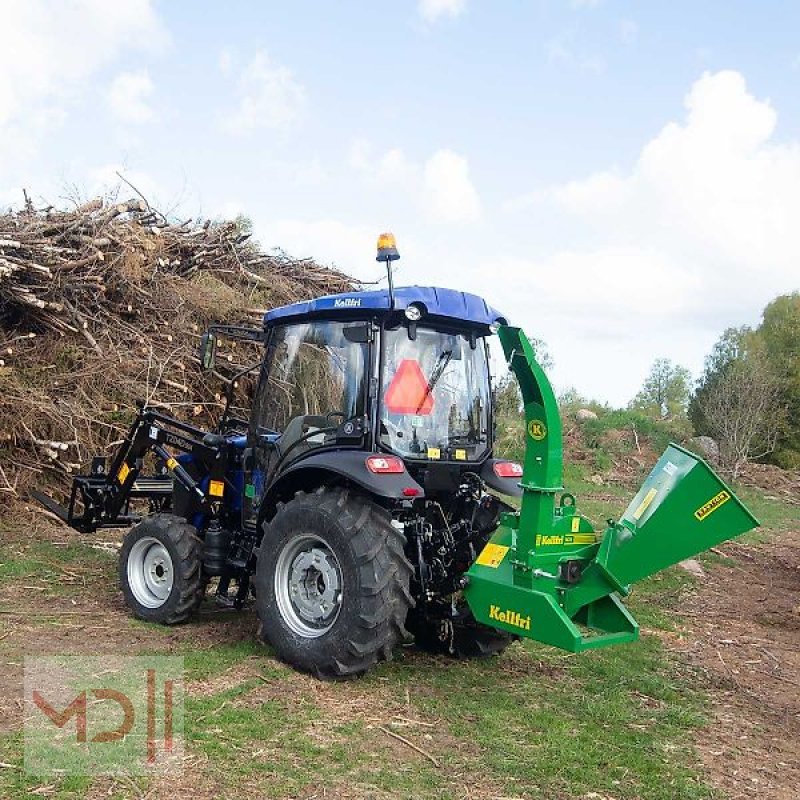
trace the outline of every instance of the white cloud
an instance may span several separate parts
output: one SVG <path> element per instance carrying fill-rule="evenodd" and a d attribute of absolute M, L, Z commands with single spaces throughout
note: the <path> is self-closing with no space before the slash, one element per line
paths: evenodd
<path fill-rule="evenodd" d="M 771 141 L 778 117 L 769 101 L 758 99 L 748 92 L 742 75 L 731 70 L 706 74 L 694 84 L 685 101 L 687 115 L 683 122 L 670 122 L 643 148 L 635 165 L 626 175 L 608 170 L 555 189 L 552 195 L 563 208 L 620 239 L 649 242 L 681 263 L 691 254 L 717 299 L 727 298 L 735 304 L 749 301 L 755 289 L 762 297 L 797 278 L 800 249 L 800 142 L 778 143 Z M 718 280 L 724 268 L 726 280 Z"/>
<path fill-rule="evenodd" d="M 34 0 L 4 3 L 0 12 L 4 37 L 3 46 L 0 50 L 0 124 L 7 123 L 28 109 L 33 101 L 48 102 L 57 105 L 83 81 L 105 63 L 114 59 L 125 49 L 151 49 L 165 42 L 165 34 L 151 4 L 145 0 L 132 0 L 123 4 L 111 4 L 101 0 L 88 0 L 75 4 L 51 4 Z"/>
<path fill-rule="evenodd" d="M 481 214 L 481 203 L 477 192 L 470 179 L 468 162 L 465 158 L 450 150 L 438 150 L 424 165 L 424 186 L 426 205 L 434 221 L 453 223 L 471 222 L 479 218 Z"/>
<path fill-rule="evenodd" d="M 314 158 L 309 161 L 297 164 L 294 170 L 294 178 L 296 183 L 301 186 L 314 187 L 322 185 L 328 178 L 328 171 L 319 158 Z"/>
<path fill-rule="evenodd" d="M 122 73 L 115 78 L 109 89 L 107 98 L 109 106 L 116 117 L 124 122 L 137 123 L 143 123 L 153 118 L 153 111 L 148 102 L 153 92 L 153 83 L 147 70 L 143 69 L 135 72 L 128 72 Z"/>
<path fill-rule="evenodd" d="M 17 2 L 4 2 L 0 8 L 0 28 L 3 32 L 3 46 L 0 50 L 0 180 L 8 180 L 8 173 L 36 153 L 39 141 L 62 123 L 71 103 L 80 93 L 90 91 L 92 77 L 103 67 L 130 51 L 156 51 L 166 43 L 167 36 L 149 0 L 130 0 L 124 3 L 109 3 L 104 0 L 85 0 L 75 3 L 48 3 L 41 0 L 21 0 Z"/>
<path fill-rule="evenodd" d="M 138 170 L 133 170 L 120 163 L 109 163 L 92 168 L 88 174 L 87 197 L 93 197 L 107 194 L 117 190 L 120 197 L 134 197 L 136 193 L 131 187 L 125 184 L 120 175 L 124 176 L 130 183 L 138 189 L 151 204 L 158 206 L 157 198 L 159 194 L 159 186 L 155 178 L 146 172 Z"/>
<path fill-rule="evenodd" d="M 279 247 L 294 257 L 299 258 L 313 257 L 320 262 L 337 266 L 347 273 L 363 280 L 374 281 L 383 275 L 382 269 L 374 261 L 375 243 L 380 229 L 363 224 L 348 224 L 335 219 L 308 220 L 292 219 L 272 219 L 264 220 L 254 217 L 255 236 L 265 248 Z"/>
<path fill-rule="evenodd" d="M 455 18 L 459 16 L 464 12 L 466 4 L 466 0 L 419 0 L 418 5 L 418 13 L 425 22 L 431 24 L 443 17 Z"/>
<path fill-rule="evenodd" d="M 398 148 L 393 148 L 385 153 L 378 161 L 375 170 L 375 176 L 379 182 L 396 185 L 413 191 L 420 176 L 420 170 L 418 166 L 409 160 L 402 150 Z"/>
<path fill-rule="evenodd" d="M 479 195 L 470 177 L 468 161 L 465 157 L 447 148 L 439 149 L 423 162 L 418 162 L 409 158 L 401 148 L 392 148 L 378 157 L 369 141 L 358 139 L 352 144 L 349 156 L 350 165 L 374 183 L 400 189 L 430 221 L 437 223 L 462 223 L 475 221 L 481 216 L 482 207 Z"/>
<path fill-rule="evenodd" d="M 564 330 L 564 318 L 553 317 L 551 342 L 561 341 L 570 353 L 569 362 L 597 386 L 616 349 L 627 365 L 604 394 L 621 401 L 634 392 L 649 359 L 664 354 L 685 362 L 691 369 L 699 369 L 703 354 L 725 326 L 756 321 L 761 308 L 777 294 L 796 288 L 800 279 L 800 141 L 782 143 L 772 140 L 778 116 L 769 101 L 753 97 L 739 72 L 704 73 L 685 96 L 685 118 L 670 122 L 642 148 L 632 168 L 606 170 L 528 197 L 528 211 L 545 206 L 563 211 L 576 239 L 592 240 L 592 245 L 502 267 L 537 289 L 537 308 L 550 308 L 562 286 L 569 286 L 569 331 Z M 544 311 L 542 325 L 552 312 Z M 509 303 L 519 302 L 509 293 Z"/>
<path fill-rule="evenodd" d="M 301 117 L 306 101 L 305 88 L 296 79 L 292 71 L 286 67 L 272 62 L 264 51 L 258 51 L 248 65 L 242 71 L 237 82 L 238 108 L 225 120 L 224 127 L 232 133 L 250 133 L 259 129 L 288 129 Z"/>

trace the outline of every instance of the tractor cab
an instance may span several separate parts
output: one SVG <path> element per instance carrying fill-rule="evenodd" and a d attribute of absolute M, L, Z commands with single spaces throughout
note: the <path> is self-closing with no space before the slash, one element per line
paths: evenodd
<path fill-rule="evenodd" d="M 334 295 L 275 309 L 266 314 L 264 322 L 266 352 L 252 408 L 249 442 L 256 454 L 255 476 L 259 485 L 268 486 L 276 475 L 314 455 L 317 467 L 327 460 L 337 469 L 340 450 L 356 450 L 393 457 L 388 464 L 401 460 L 404 470 L 431 490 L 432 486 L 453 484 L 463 470 L 479 470 L 492 452 L 491 390 L 487 338 L 504 318 L 474 295 L 442 288 L 407 287 Z M 366 473 L 370 465 L 362 461 Z"/>

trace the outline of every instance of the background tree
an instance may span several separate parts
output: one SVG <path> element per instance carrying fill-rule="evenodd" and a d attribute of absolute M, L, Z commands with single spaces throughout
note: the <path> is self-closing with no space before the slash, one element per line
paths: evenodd
<path fill-rule="evenodd" d="M 705 370 L 690 404 L 689 412 L 697 433 L 712 436 L 719 443 L 721 464 L 736 478 L 747 461 L 762 458 L 772 453 L 784 424 L 785 408 L 782 402 L 783 383 L 769 358 L 764 341 L 758 333 L 744 327 L 725 331 L 706 360 Z"/>
<path fill-rule="evenodd" d="M 661 358 L 654 362 L 641 389 L 630 404 L 631 408 L 659 418 L 676 417 L 685 413 L 691 389 L 691 374 L 686 368 L 672 363 L 669 359 Z"/>
<path fill-rule="evenodd" d="M 704 371 L 688 404 L 688 416 L 697 435 L 713 436 L 711 423 L 706 417 L 704 411 L 707 396 L 722 377 L 729 366 L 738 359 L 742 358 L 747 348 L 747 341 L 754 336 L 753 330 L 747 326 L 743 326 L 736 328 L 727 328 L 714 345 L 710 354 L 705 358 Z"/>
<path fill-rule="evenodd" d="M 775 298 L 764 310 L 761 324 L 758 330 L 766 349 L 767 356 L 782 384 L 782 401 L 786 408 L 786 424 L 778 436 L 774 457 L 775 462 L 786 468 L 800 468 L 800 291 Z"/>

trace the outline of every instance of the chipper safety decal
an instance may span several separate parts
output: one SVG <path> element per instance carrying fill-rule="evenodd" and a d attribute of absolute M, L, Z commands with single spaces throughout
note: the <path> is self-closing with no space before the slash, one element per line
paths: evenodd
<path fill-rule="evenodd" d="M 475 563 L 496 569 L 502 562 L 510 547 L 492 543 L 488 543 L 481 552 Z"/>
<path fill-rule="evenodd" d="M 700 521 L 702 521 L 729 500 L 730 500 L 731 496 L 727 491 L 722 490 L 694 512 L 694 516 Z"/>

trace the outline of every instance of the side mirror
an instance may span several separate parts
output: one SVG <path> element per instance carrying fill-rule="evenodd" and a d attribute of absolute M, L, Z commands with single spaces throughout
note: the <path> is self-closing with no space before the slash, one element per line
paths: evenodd
<path fill-rule="evenodd" d="M 199 348 L 199 357 L 201 369 L 209 372 L 213 370 L 215 365 L 216 348 L 217 344 L 217 339 L 215 334 L 210 332 L 205 332 L 201 338 Z"/>

